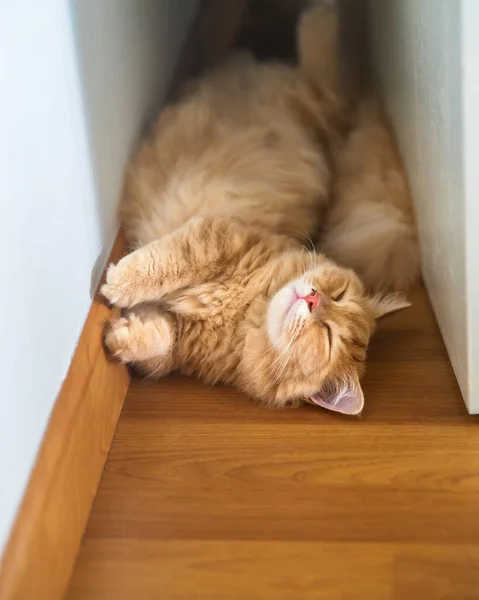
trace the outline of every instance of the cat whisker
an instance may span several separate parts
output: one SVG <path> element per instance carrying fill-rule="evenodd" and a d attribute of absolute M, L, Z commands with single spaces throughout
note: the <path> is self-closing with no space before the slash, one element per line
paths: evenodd
<path fill-rule="evenodd" d="M 296 233 L 302 236 L 306 241 L 308 245 L 305 249 L 309 250 L 314 253 L 315 251 L 315 246 L 313 241 L 310 235 L 304 227 L 300 226 L 300 230 L 294 230 L 294 233 Z"/>
<path fill-rule="evenodd" d="M 269 367 L 268 371 L 273 371 L 270 374 L 272 378 L 270 385 L 267 388 L 267 390 L 271 389 L 279 380 L 285 369 L 291 357 L 293 350 L 293 344 L 295 340 L 298 336 L 301 330 L 301 325 L 299 321 L 293 331 L 293 332 L 290 340 L 288 344 L 274 362 Z"/>
<path fill-rule="evenodd" d="M 293 350 L 293 349 L 292 345 L 283 363 L 282 369 L 280 371 L 277 375 L 277 381 L 279 382 L 281 378 L 281 377 L 285 370 L 288 364 L 291 357 Z M 298 331 L 293 338 L 293 342 L 296 339 L 299 333 L 299 329 Z"/>
<path fill-rule="evenodd" d="M 277 363 L 281 361 L 283 357 L 289 348 L 292 342 L 293 337 L 288 344 L 282 351 L 278 356 L 273 362 L 270 366 L 269 369 L 272 369 Z"/>
<path fill-rule="evenodd" d="M 288 364 L 294 349 L 292 345 L 291 345 L 286 355 L 285 356 L 283 361 L 279 368 L 276 372 L 272 385 L 278 384 Z M 291 342 L 294 342 L 298 335 L 300 330 L 298 329 L 295 334 L 292 338 Z"/>
<path fill-rule="evenodd" d="M 302 248 L 307 254 L 307 263 L 304 268 L 303 275 L 304 276 L 308 270 L 313 270 L 315 266 L 316 262 L 316 256 L 315 251 L 312 251 L 306 248 Z"/>

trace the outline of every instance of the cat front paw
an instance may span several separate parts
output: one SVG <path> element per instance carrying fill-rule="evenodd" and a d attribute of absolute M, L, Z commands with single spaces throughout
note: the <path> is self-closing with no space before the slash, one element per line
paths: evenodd
<path fill-rule="evenodd" d="M 106 276 L 106 283 L 100 288 L 100 292 L 111 304 L 121 308 L 127 308 L 144 301 L 145 289 L 145 285 L 143 281 L 141 267 L 138 257 L 133 253 L 120 260 L 117 265 L 112 264 L 108 269 Z"/>

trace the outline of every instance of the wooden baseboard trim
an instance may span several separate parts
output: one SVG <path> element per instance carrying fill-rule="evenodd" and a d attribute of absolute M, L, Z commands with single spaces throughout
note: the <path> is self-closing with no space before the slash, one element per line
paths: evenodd
<path fill-rule="evenodd" d="M 5 600 L 55 600 L 63 598 L 87 522 L 129 383 L 129 373 L 123 365 L 109 361 L 103 351 L 101 330 L 111 311 L 99 299 L 95 299 L 89 312 L 67 375 L 56 402 L 22 503 L 0 567 L 0 599 Z M 117 261 L 124 253 L 125 246 L 123 236 L 119 234 L 110 257 L 112 261 Z"/>

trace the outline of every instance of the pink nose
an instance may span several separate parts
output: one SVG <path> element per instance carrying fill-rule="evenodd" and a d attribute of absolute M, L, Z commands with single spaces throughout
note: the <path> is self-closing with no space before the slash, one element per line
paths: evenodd
<path fill-rule="evenodd" d="M 316 309 L 320 302 L 320 298 L 318 293 L 316 292 L 310 292 L 312 293 L 308 295 L 303 297 L 302 299 L 306 301 L 311 312 Z"/>

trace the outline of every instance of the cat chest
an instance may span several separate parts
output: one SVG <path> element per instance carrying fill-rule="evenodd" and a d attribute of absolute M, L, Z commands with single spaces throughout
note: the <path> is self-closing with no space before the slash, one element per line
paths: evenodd
<path fill-rule="evenodd" d="M 178 362 L 183 373 L 198 376 L 208 383 L 225 382 L 231 380 L 238 365 L 242 347 L 241 320 L 238 315 L 230 314 L 226 312 L 207 319 L 180 318 L 179 329 Z"/>

